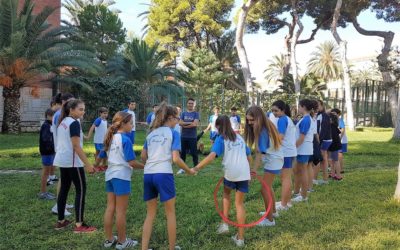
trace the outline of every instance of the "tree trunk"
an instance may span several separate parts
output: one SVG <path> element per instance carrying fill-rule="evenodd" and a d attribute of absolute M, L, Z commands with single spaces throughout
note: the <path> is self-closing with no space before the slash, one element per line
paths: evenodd
<path fill-rule="evenodd" d="M 247 105 L 255 105 L 254 90 L 254 86 L 252 82 L 250 69 L 247 54 L 243 43 L 243 39 L 246 23 L 246 19 L 250 9 L 259 0 L 249 0 L 243 4 L 240 10 L 236 32 L 236 36 L 235 41 L 239 59 L 241 64 L 241 68 L 243 73 L 244 78 L 246 87 L 246 92 L 249 98 Z"/>
<path fill-rule="evenodd" d="M 289 73 L 291 66 L 292 55 L 291 50 L 292 52 L 292 46 L 291 42 L 293 37 L 294 31 L 296 24 L 296 18 L 295 18 L 292 13 L 292 22 L 289 24 L 288 25 L 289 30 L 287 35 L 285 37 L 285 51 L 285 64 L 284 73 L 282 79 L 284 79 Z"/>
<path fill-rule="evenodd" d="M 399 202 L 400 202 L 400 163 L 399 161 L 398 172 L 398 179 L 396 188 L 394 196 L 394 199 Z"/>
<path fill-rule="evenodd" d="M 400 101 L 400 95 L 399 93 L 398 99 L 397 114 L 395 124 L 394 128 L 395 127 L 393 135 L 394 140 L 395 139 L 400 139 L 400 107 L 399 109 Z M 400 197 L 400 194 L 399 195 Z"/>
<path fill-rule="evenodd" d="M 353 109 L 351 99 L 351 91 L 350 84 L 351 86 L 350 78 L 349 69 L 347 61 L 347 42 L 342 40 L 337 32 L 337 23 L 340 16 L 340 11 L 342 4 L 342 0 L 337 0 L 336 7 L 335 9 L 331 26 L 331 31 L 336 41 L 339 46 L 341 57 L 341 62 L 343 70 L 343 76 L 345 92 L 345 99 L 347 114 L 347 121 L 348 127 L 350 131 L 354 131 L 355 127 Z"/>
<path fill-rule="evenodd" d="M 2 129 L 2 133 L 10 133 L 15 134 L 19 133 L 21 129 L 20 126 L 20 88 L 18 84 L 14 84 L 9 88 L 3 87 L 4 107 L 3 120 Z"/>
<path fill-rule="evenodd" d="M 377 57 L 378 61 L 379 69 L 382 75 L 383 84 L 388 91 L 389 95 L 389 103 L 391 112 L 392 122 L 393 126 L 396 128 L 398 117 L 397 118 L 399 101 L 397 99 L 395 84 L 396 86 L 396 80 L 392 73 L 390 69 L 390 63 L 388 59 L 392 45 L 393 40 L 394 36 L 394 33 L 390 31 L 385 32 L 383 31 L 371 31 L 363 29 L 359 24 L 356 17 L 352 21 L 353 25 L 358 32 L 363 35 L 368 36 L 376 36 L 384 38 L 384 46 L 381 51 L 381 54 Z"/>
<path fill-rule="evenodd" d="M 297 42 L 304 28 L 302 23 L 301 22 L 297 12 L 297 2 L 296 0 L 292 0 L 292 9 L 294 21 L 298 26 L 298 29 L 295 34 L 291 41 L 291 63 L 293 79 L 294 84 L 295 88 L 296 102 L 296 107 L 298 107 L 299 100 L 300 94 L 300 79 L 298 71 L 296 53 L 296 48 Z"/>

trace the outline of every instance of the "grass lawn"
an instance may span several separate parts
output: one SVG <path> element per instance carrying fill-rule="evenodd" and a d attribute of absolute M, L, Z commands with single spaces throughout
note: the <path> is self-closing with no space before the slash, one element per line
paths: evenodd
<path fill-rule="evenodd" d="M 288 211 L 282 212 L 280 217 L 276 219 L 277 226 L 270 228 L 251 228 L 246 231 L 246 249 L 400 249 L 400 206 L 391 200 L 397 179 L 397 165 L 399 161 L 400 143 L 389 142 L 392 132 L 388 129 L 367 129 L 362 132 L 349 132 L 349 152 L 346 156 L 345 180 L 324 186 L 318 186 L 307 203 L 297 204 Z M 36 199 L 39 188 L 39 174 L 0 174 L 0 249 L 101 249 L 103 240 L 102 220 L 105 207 L 104 174 L 88 175 L 88 190 L 85 216 L 87 221 L 99 228 L 98 232 L 88 235 L 74 235 L 71 230 L 57 232 L 52 228 L 57 219 L 49 212 L 54 203 Z M 212 195 L 215 184 L 222 174 L 219 160 L 194 177 L 184 176 L 176 176 L 177 202 L 176 208 L 178 229 L 177 243 L 184 249 L 236 249 L 230 239 L 234 231 L 232 227 L 229 235 L 217 236 L 215 230 L 220 219 L 215 211 Z M 40 159 L 37 146 L 38 134 L 26 134 L 18 136 L 0 135 L 0 170 L 15 169 L 40 169 Z M 142 200 L 143 189 L 142 185 L 143 173 L 135 170 L 132 181 L 132 192 L 127 219 L 128 236 L 140 240 L 142 227 L 145 215 L 145 204 Z M 151 247 L 158 249 L 167 249 L 166 223 L 161 205 L 151 240 Z M 246 199 L 247 217 L 249 221 L 258 219 L 258 212 L 263 209 L 258 183 L 254 182 Z M 138 133 L 135 151 L 139 152 L 144 139 L 144 133 Z M 85 143 L 85 151 L 93 158 L 94 149 L 91 143 Z M 274 186 L 278 198 L 280 194 L 280 181 L 275 181 Z M 69 203 L 73 203 L 73 195 L 70 194 Z M 234 218 L 233 210 L 230 218 Z M 54 186 L 50 190 L 54 192 Z"/>

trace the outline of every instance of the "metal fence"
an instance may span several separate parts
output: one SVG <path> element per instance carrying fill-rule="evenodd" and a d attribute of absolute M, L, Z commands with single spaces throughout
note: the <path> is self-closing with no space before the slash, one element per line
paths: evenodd
<path fill-rule="evenodd" d="M 380 81 L 368 80 L 364 83 L 351 88 L 351 96 L 356 126 L 371 126 L 392 127 L 390 108 L 389 103 L 388 90 L 384 87 Z M 329 107 L 335 107 L 341 110 L 346 110 L 345 105 L 345 94 L 342 89 L 329 89 L 325 101 Z M 397 99 L 399 95 L 399 86 L 396 87 Z"/>

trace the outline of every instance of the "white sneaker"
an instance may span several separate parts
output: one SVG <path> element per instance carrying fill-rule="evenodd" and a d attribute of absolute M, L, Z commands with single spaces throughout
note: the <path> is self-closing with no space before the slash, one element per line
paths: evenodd
<path fill-rule="evenodd" d="M 304 198 L 300 195 L 301 196 L 298 196 L 294 198 L 291 199 L 291 200 L 293 203 L 306 201 L 309 199 L 307 198 L 308 197 Z"/>
<path fill-rule="evenodd" d="M 57 203 L 51 210 L 52 213 L 54 214 L 58 214 L 58 212 Z M 71 214 L 67 209 L 66 207 L 65 212 L 64 216 L 65 215 L 66 216 L 70 216 Z"/>
<path fill-rule="evenodd" d="M 284 206 L 281 204 L 280 204 L 276 206 L 276 210 L 277 212 L 280 211 L 285 211 L 289 209 L 289 207 L 288 206 Z"/>
<path fill-rule="evenodd" d="M 117 242 L 117 237 L 115 236 L 113 236 L 113 240 L 112 241 L 108 240 L 108 239 L 104 241 L 104 244 L 103 244 L 105 248 L 109 248 L 116 244 Z"/>
<path fill-rule="evenodd" d="M 281 201 L 279 201 L 275 203 L 276 209 L 278 210 L 277 206 L 278 207 L 282 206 L 282 205 Z M 292 205 L 289 201 L 286 206 L 287 208 L 287 209 L 292 207 Z M 285 207 L 284 205 L 283 207 Z"/>
<path fill-rule="evenodd" d="M 324 180 L 320 180 L 319 182 L 321 186 L 322 185 L 329 184 L 329 182 Z"/>
<path fill-rule="evenodd" d="M 265 219 L 258 224 L 257 225 L 257 226 L 266 227 L 274 226 L 276 225 L 275 220 L 270 221 L 267 219 Z"/>
<path fill-rule="evenodd" d="M 312 181 L 314 185 L 319 185 L 321 183 L 319 181 L 314 179 L 313 181 Z"/>
<path fill-rule="evenodd" d="M 125 242 L 124 243 L 120 243 L 118 242 L 116 246 L 116 249 L 122 249 L 131 248 L 135 247 L 138 243 L 138 241 L 130 239 L 131 238 L 126 238 Z"/>
<path fill-rule="evenodd" d="M 177 174 L 180 175 L 178 174 L 183 174 L 186 172 L 182 169 L 181 169 L 179 170 L 178 170 L 176 174 Z"/>
<path fill-rule="evenodd" d="M 69 209 L 75 208 L 74 207 L 74 205 L 68 204 L 66 204 L 66 208 Z"/>
<path fill-rule="evenodd" d="M 229 232 L 229 228 L 228 224 L 224 223 L 220 223 L 222 224 L 219 224 L 217 231 L 217 234 L 222 234 L 227 233 Z"/>
<path fill-rule="evenodd" d="M 273 218 L 278 218 L 279 216 L 278 210 L 277 212 L 276 212 L 272 214 L 273 216 Z M 261 212 L 259 212 L 259 215 L 263 216 L 264 214 L 265 216 L 265 211 Z"/>
<path fill-rule="evenodd" d="M 231 237 L 232 241 L 233 240 L 237 247 L 243 247 L 244 245 L 244 240 L 239 239 L 237 238 L 237 234 Z"/>

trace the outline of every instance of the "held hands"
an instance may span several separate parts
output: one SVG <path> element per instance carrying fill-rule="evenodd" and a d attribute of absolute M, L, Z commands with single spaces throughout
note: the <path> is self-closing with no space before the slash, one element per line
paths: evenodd
<path fill-rule="evenodd" d="M 189 171 L 185 172 L 189 175 L 197 175 L 197 170 L 194 168 L 190 168 Z"/>
<path fill-rule="evenodd" d="M 88 165 L 87 166 L 86 164 L 85 169 L 88 173 L 92 174 L 96 172 L 96 169 L 94 168 L 92 164 Z"/>
<path fill-rule="evenodd" d="M 251 178 L 252 180 L 256 179 L 257 175 L 257 170 L 256 169 L 252 169 L 250 172 Z"/>

